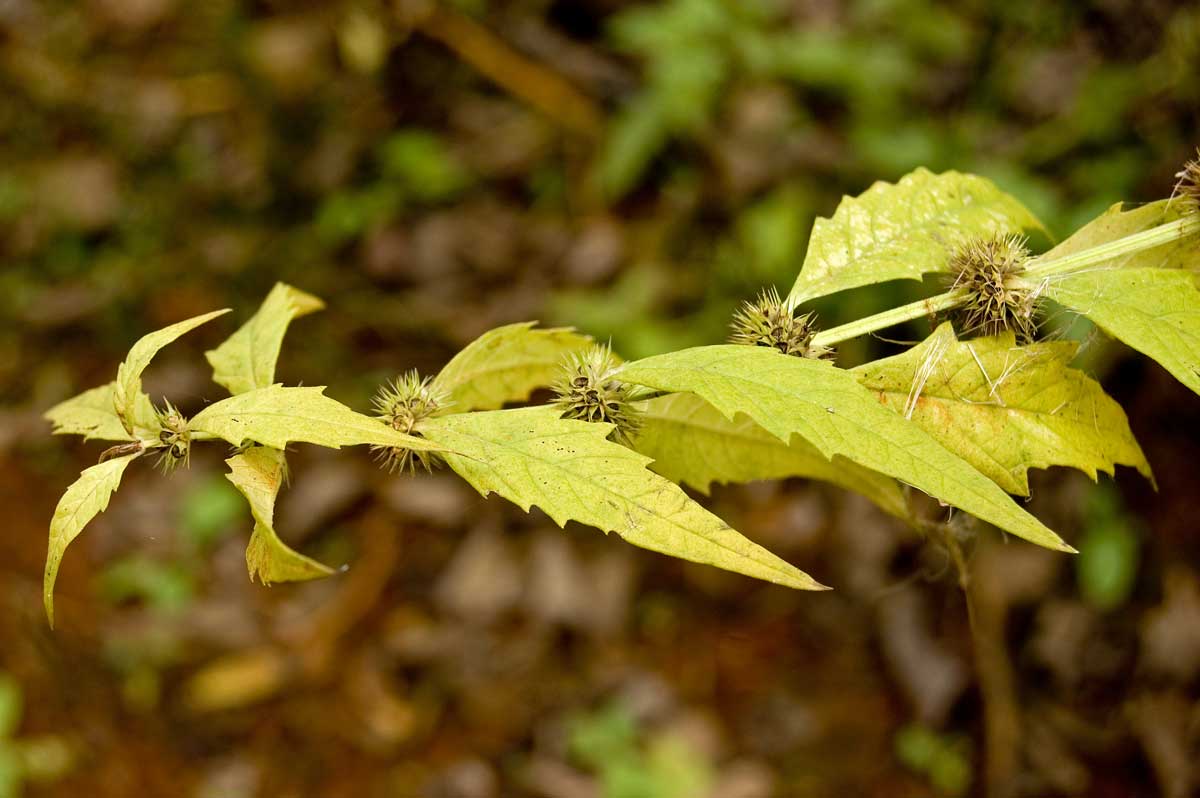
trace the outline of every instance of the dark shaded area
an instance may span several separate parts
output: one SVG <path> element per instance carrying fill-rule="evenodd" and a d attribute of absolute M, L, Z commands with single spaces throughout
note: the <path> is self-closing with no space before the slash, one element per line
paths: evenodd
<path fill-rule="evenodd" d="M 709 506 L 739 529 L 838 590 L 806 595 L 633 549 L 617 539 L 481 498 L 447 472 L 410 480 L 377 472 L 363 451 L 296 450 L 277 525 L 292 545 L 349 571 L 326 581 L 270 589 L 248 583 L 242 558 L 250 517 L 222 474 L 219 447 L 197 448 L 191 468 L 166 479 L 139 462 L 111 504 L 69 551 L 59 581 L 59 630 L 47 631 L 40 604 L 46 529 L 60 492 L 104 447 L 51 438 L 39 413 L 59 400 L 109 379 L 128 346 L 144 332 L 220 306 L 245 319 L 277 279 L 324 297 L 329 309 L 294 325 L 278 373 L 287 384 L 329 384 L 329 394 L 363 411 L 376 385 L 409 367 L 433 374 L 462 345 L 499 323 L 538 318 L 608 338 L 628 358 L 723 338 L 731 309 L 769 283 L 787 289 L 800 265 L 812 218 L 831 213 L 839 197 L 920 166 L 984 173 L 1021 198 L 1061 237 L 1115 201 L 1160 199 L 1196 143 L 1200 86 L 1200 12 L 1172 2 L 764 2 L 674 1 L 297 3 L 221 0 L 0 1 L 0 438 L 0 672 L 0 731 L 19 694 L 24 705 L 11 736 L 0 735 L 0 796 L 16 769 L 28 776 L 12 795 L 661 798 L 927 794 L 1189 796 L 1200 778 L 1200 539 L 1196 534 L 1200 401 L 1155 365 L 1096 338 L 1087 359 L 1124 406 L 1160 483 L 1157 494 L 1132 471 L 1096 487 L 1077 472 L 1034 473 L 1033 510 L 1084 552 L 1075 559 L 961 527 L 973 574 L 975 639 L 951 558 L 939 542 L 918 540 L 857 497 L 798 481 L 717 489 Z M 147 376 L 148 392 L 191 413 L 217 395 L 201 354 L 234 328 L 225 318 L 164 350 Z M 817 305 L 832 325 L 920 295 L 916 284 L 852 292 Z M 882 353 L 887 345 L 870 339 L 841 347 L 845 364 Z"/>

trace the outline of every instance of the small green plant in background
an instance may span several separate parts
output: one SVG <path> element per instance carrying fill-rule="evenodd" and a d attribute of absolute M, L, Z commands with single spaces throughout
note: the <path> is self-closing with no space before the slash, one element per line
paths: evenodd
<path fill-rule="evenodd" d="M 639 728 L 635 718 L 620 703 L 612 703 L 575 719 L 570 725 L 568 745 L 572 757 L 597 777 L 601 798 L 699 798 L 708 794 L 714 780 L 714 767 L 704 756 L 690 747 L 687 742 L 667 732 L 647 732 Z"/>
<path fill-rule="evenodd" d="M 19 798 L 23 793 L 23 786 L 27 783 L 50 782 L 64 775 L 71 767 L 72 753 L 67 743 L 57 736 L 44 736 L 20 739 L 17 735 L 23 712 L 23 694 L 20 684 L 10 675 L 0 670 L 0 798 Z"/>
<path fill-rule="evenodd" d="M 247 551 L 248 574 L 266 583 L 326 577 L 333 569 L 285 546 L 274 530 L 274 504 L 286 474 L 289 445 L 368 446 L 389 470 L 411 473 L 443 463 L 483 494 L 496 493 L 528 511 L 535 504 L 561 526 L 570 520 L 616 534 L 644 548 L 798 589 L 825 589 L 817 580 L 748 539 L 691 498 L 679 485 L 707 491 L 711 484 L 797 476 L 825 480 L 862 494 L 915 529 L 929 531 L 945 522 L 909 500 L 914 489 L 1004 531 L 1051 549 L 1074 552 L 1069 544 L 1011 498 L 1029 495 L 1028 469 L 1071 466 L 1094 478 L 1126 465 L 1154 479 L 1122 409 L 1091 376 L 1072 366 L 1080 344 L 1044 334 L 1061 317 L 1079 317 L 1159 363 L 1191 390 L 1200 393 L 1200 162 L 1192 161 L 1181 171 L 1175 197 L 1132 209 L 1117 205 L 1041 255 L 1026 248 L 1045 232 L 1032 212 L 985 177 L 920 169 L 893 184 L 879 182 L 814 225 L 804 263 L 786 300 L 769 288 L 734 315 L 731 343 L 697 346 L 625 362 L 578 332 L 519 323 L 491 330 L 467 346 L 431 378 L 411 372 L 380 389 L 373 418 L 324 395 L 322 387 L 288 387 L 274 382 L 276 362 L 290 322 L 322 307 L 321 300 L 287 285 L 277 284 L 257 312 L 207 357 L 215 380 L 231 394 L 187 418 L 166 399 L 157 407 L 141 389 L 142 374 L 160 348 L 227 311 L 204 314 L 147 335 L 135 343 L 113 380 L 48 410 L 56 431 L 115 442 L 65 493 L 51 522 L 44 600 L 52 620 L 54 582 L 65 549 L 107 504 L 128 465 L 151 454 L 166 472 L 189 463 L 192 444 L 231 446 L 228 479 L 247 500 L 255 523 Z M 932 275 L 947 291 L 824 331 L 803 304 L 840 291 Z M 836 345 L 900 323 L 938 315 L 944 320 L 926 340 L 897 355 L 847 368 L 836 364 Z M 552 386 L 556 399 L 548 404 L 504 409 Z"/>
<path fill-rule="evenodd" d="M 1082 597 L 1100 611 L 1113 610 L 1125 604 L 1134 589 L 1140 558 L 1140 541 L 1136 524 L 1122 506 L 1119 494 L 1109 486 L 1105 485 L 1089 494 L 1085 516 L 1085 532 L 1079 543 L 1080 554 L 1076 563 L 1077 579 Z"/>
<path fill-rule="evenodd" d="M 924 777 L 943 796 L 960 796 L 968 793 L 973 777 L 971 740 L 963 734 L 941 734 L 923 725 L 914 723 L 901 728 L 895 735 L 894 746 L 896 757 L 909 770 Z"/>
<path fill-rule="evenodd" d="M 451 199 L 470 185 L 471 178 L 459 161 L 434 134 L 422 129 L 396 131 L 380 144 L 375 153 L 372 178 L 361 186 L 340 190 L 326 199 L 317 211 L 316 228 L 321 239 L 332 245 L 339 245 L 359 236 L 372 227 L 395 216 L 408 204 L 423 205 L 440 203 Z"/>

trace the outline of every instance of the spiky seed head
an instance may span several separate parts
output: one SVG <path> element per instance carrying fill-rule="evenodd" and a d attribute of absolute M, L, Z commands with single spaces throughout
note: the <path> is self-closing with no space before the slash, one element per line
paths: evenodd
<path fill-rule="evenodd" d="M 564 418 L 606 423 L 615 425 L 611 436 L 614 441 L 628 445 L 640 424 L 639 411 L 630 404 L 631 388 L 613 376 L 618 364 L 608 346 L 595 345 L 581 352 L 572 353 L 565 361 L 559 378 L 552 387 L 556 397 L 554 404 L 562 409 Z"/>
<path fill-rule="evenodd" d="M 953 278 L 952 288 L 966 290 L 968 297 L 960 312 L 962 330 L 965 334 L 990 336 L 1011 329 L 1021 343 L 1032 341 L 1036 333 L 1036 290 L 1023 276 L 1029 255 L 1025 238 L 1018 234 L 997 234 L 990 237 L 967 239 L 951 252 L 950 267 Z"/>
<path fill-rule="evenodd" d="M 780 298 L 775 288 L 771 287 L 763 291 L 755 301 L 746 301 L 735 314 L 731 326 L 730 343 L 773 348 L 786 355 L 817 359 L 828 357 L 834 353 L 832 349 L 814 344 L 813 339 L 816 332 L 815 313 L 796 316 Z"/>
<path fill-rule="evenodd" d="M 418 437 L 422 437 L 416 428 L 419 422 L 448 407 L 451 403 L 447 395 L 435 389 L 430 378 L 421 378 L 417 371 L 411 370 L 380 388 L 373 401 L 378 418 L 395 430 Z M 380 464 L 390 472 L 415 472 L 418 464 L 428 471 L 433 470 L 433 453 L 424 451 L 414 451 L 404 447 L 376 445 L 371 448 Z"/>
<path fill-rule="evenodd" d="M 1197 148 L 1197 157 L 1186 162 L 1181 171 L 1176 174 L 1178 181 L 1175 188 L 1175 194 L 1181 198 L 1190 212 L 1200 212 L 1200 148 Z"/>
<path fill-rule="evenodd" d="M 156 411 L 160 427 L 159 440 L 162 450 L 157 463 L 164 473 L 169 473 L 182 464 L 185 468 L 190 465 L 190 432 L 187 419 L 168 401 L 164 400 L 165 408 Z"/>

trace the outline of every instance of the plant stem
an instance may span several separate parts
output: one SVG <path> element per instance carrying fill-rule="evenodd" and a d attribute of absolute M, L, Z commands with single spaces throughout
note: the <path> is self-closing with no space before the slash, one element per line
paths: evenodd
<path fill-rule="evenodd" d="M 1052 275 L 1081 270 L 1126 255 L 1130 255 L 1200 233 L 1200 215 L 1192 215 L 1162 225 L 1068 255 L 1046 260 L 1039 258 L 1031 259 L 1025 273 L 1028 278 L 1041 279 Z M 958 289 L 895 308 L 824 331 L 814 336 L 813 343 L 822 346 L 832 346 L 847 340 L 912 320 L 934 315 L 959 306 L 967 300 L 969 293 Z"/>
<path fill-rule="evenodd" d="M 818 333 L 813 338 L 813 346 L 829 346 L 902 323 L 924 317 L 931 317 L 939 313 L 956 307 L 965 301 L 967 294 L 959 289 L 901 306 Z"/>

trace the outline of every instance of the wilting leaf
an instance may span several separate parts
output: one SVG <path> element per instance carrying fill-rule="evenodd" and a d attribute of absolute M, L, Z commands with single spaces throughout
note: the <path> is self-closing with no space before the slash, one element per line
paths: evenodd
<path fill-rule="evenodd" d="M 57 574 L 65 551 L 93 518 L 107 508 L 111 495 L 118 487 L 124 470 L 139 454 L 131 454 L 103 462 L 85 469 L 77 481 L 68 488 L 59 501 L 50 525 L 48 550 L 44 578 L 44 606 L 50 625 L 54 624 L 54 606 L 53 595 Z"/>
<path fill-rule="evenodd" d="M 257 578 L 266 586 L 274 582 L 302 581 L 322 577 L 333 573 L 332 569 L 293 550 L 280 540 L 273 526 L 275 501 L 286 472 L 285 455 L 281 450 L 262 446 L 252 446 L 245 451 L 226 460 L 231 470 L 226 476 L 249 502 L 255 525 L 246 553 L 247 567 L 251 581 Z"/>
<path fill-rule="evenodd" d="M 957 341 L 951 324 L 945 323 L 924 342 L 902 354 L 863 365 L 854 370 L 863 385 L 875 392 L 881 402 L 913 420 L 941 443 L 1010 493 L 1029 495 L 1027 469 L 1057 465 L 1078 468 L 1095 480 L 1099 469 L 1112 475 L 1117 464 L 1135 467 L 1150 480 L 1151 469 L 1132 434 L 1123 410 L 1089 375 L 1068 367 L 1078 349 L 1078 343 L 1063 341 L 1017 346 L 1013 333 L 963 342 Z"/>
<path fill-rule="evenodd" d="M 1043 295 L 1085 316 L 1107 333 L 1155 360 L 1191 390 L 1200 394 L 1200 296 L 1193 272 L 1176 269 L 1137 268 L 1088 269 L 1054 276 L 1045 282 Z"/>
<path fill-rule="evenodd" d="M 500 327 L 485 333 L 463 349 L 444 367 L 434 380 L 433 389 L 449 394 L 451 412 L 497 409 L 507 402 L 524 401 L 537 388 L 549 385 L 559 376 L 565 356 L 583 350 L 592 343 L 590 338 L 568 329 L 533 329 L 535 322 L 523 322 Z"/>
<path fill-rule="evenodd" d="M 913 423 L 882 406 L 871 392 L 859 384 L 854 376 L 828 362 L 792 357 L 761 347 L 725 345 L 687 349 L 626 364 L 619 372 L 621 380 L 659 390 L 695 392 L 731 419 L 741 412 L 786 443 L 796 434 L 828 457 L 839 455 L 879 473 L 889 475 L 1014 534 L 1050 548 L 1072 551 L 1057 535 L 1019 507 L 1000 488 Z"/>
<path fill-rule="evenodd" d="M 205 436 L 220 438 L 236 446 L 247 440 L 282 450 L 290 442 L 305 442 L 333 448 L 350 445 L 367 444 L 398 446 L 421 451 L 437 451 L 439 447 L 424 439 L 398 432 L 377 419 L 362 415 L 323 394 L 325 387 L 286 387 L 275 385 L 232 396 L 208 406 L 189 421 L 193 439 Z"/>
<path fill-rule="evenodd" d="M 254 315 L 216 349 L 206 352 L 206 357 L 213 369 L 214 381 L 236 394 L 274 384 L 275 369 L 283 338 L 292 319 L 323 309 L 324 304 L 320 299 L 283 283 L 277 283 Z"/>
<path fill-rule="evenodd" d="M 1038 262 L 1047 262 L 1123 238 L 1181 218 L 1184 212 L 1184 204 L 1178 200 L 1163 200 L 1127 209 L 1123 203 L 1117 203 L 1062 242 L 1038 258 Z M 1195 240 L 1182 239 L 1120 257 L 1105 264 L 1110 266 L 1160 268 L 1198 268 Z"/>
<path fill-rule="evenodd" d="M 606 440 L 612 425 L 562 419 L 554 408 L 538 407 L 451 415 L 428 420 L 419 427 L 426 436 L 452 452 L 443 455 L 449 466 L 484 495 L 494 491 L 527 511 L 536 504 L 561 526 L 571 519 L 607 531 L 614 531 L 635 545 L 683 559 L 711 565 L 799 589 L 821 589 L 820 585 L 802 572 L 746 538 L 689 498 L 678 485 L 645 469 L 649 458 Z"/>
<path fill-rule="evenodd" d="M 135 343 L 118 369 L 114 390 L 114 408 L 126 432 L 133 435 L 137 408 L 143 401 L 137 397 L 141 392 L 141 375 L 157 352 L 187 332 L 228 311 L 223 309 L 182 321 L 144 336 Z"/>
<path fill-rule="evenodd" d="M 131 415 L 133 430 L 132 434 L 126 432 L 115 410 L 114 399 L 115 382 L 91 389 L 58 404 L 46 411 L 44 417 L 54 425 L 54 434 L 74 434 L 84 436 L 85 440 L 97 439 L 114 441 L 155 440 L 161 428 L 156 412 L 149 398 L 139 390 L 134 396 L 134 406 Z"/>
<path fill-rule="evenodd" d="M 924 273 L 947 271 L 951 248 L 965 237 L 1043 229 L 1039 221 L 1019 201 L 1005 193 L 985 178 L 951 171 L 939 175 L 920 168 L 893 184 L 878 182 L 856 198 L 844 198 L 832 218 L 815 220 L 803 266 L 788 299 L 793 306 L 814 298 L 852 288 L 898 279 L 920 279 Z"/>
<path fill-rule="evenodd" d="M 903 492 L 896 481 L 840 458 L 831 460 L 802 438 L 794 437 L 788 445 L 744 416 L 730 420 L 696 394 L 678 393 L 655 398 L 639 403 L 641 423 L 634 440 L 634 449 L 654 459 L 651 469 L 674 482 L 685 483 L 706 494 L 712 482 L 735 483 L 792 477 L 800 477 L 830 482 L 863 495 L 887 512 L 901 518 L 908 518 L 908 508 Z"/>

